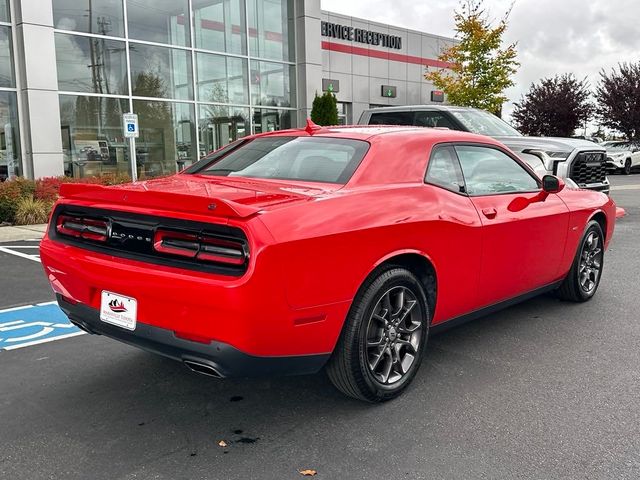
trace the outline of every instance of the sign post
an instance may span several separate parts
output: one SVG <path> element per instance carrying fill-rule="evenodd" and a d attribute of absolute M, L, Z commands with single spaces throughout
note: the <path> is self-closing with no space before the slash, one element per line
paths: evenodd
<path fill-rule="evenodd" d="M 123 131 L 124 137 L 128 139 L 129 143 L 129 155 L 131 166 L 131 176 L 133 182 L 137 181 L 136 149 L 135 140 L 139 135 L 138 115 L 133 113 L 125 113 L 123 116 Z"/>

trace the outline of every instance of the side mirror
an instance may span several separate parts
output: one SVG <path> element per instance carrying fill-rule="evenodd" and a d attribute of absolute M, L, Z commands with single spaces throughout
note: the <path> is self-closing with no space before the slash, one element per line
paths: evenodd
<path fill-rule="evenodd" d="M 542 179 L 542 187 L 544 192 L 549 193 L 558 193 L 564 189 L 565 185 L 563 180 L 553 175 L 545 175 Z"/>

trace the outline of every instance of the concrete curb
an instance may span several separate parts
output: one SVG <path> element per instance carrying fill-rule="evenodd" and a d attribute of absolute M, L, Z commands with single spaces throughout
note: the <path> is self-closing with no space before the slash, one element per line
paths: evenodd
<path fill-rule="evenodd" d="M 11 242 L 37 239 L 41 239 L 46 229 L 47 225 L 45 224 L 40 224 L 36 225 L 14 226 L 8 226 L 0 227 L 0 243 L 5 242 Z"/>

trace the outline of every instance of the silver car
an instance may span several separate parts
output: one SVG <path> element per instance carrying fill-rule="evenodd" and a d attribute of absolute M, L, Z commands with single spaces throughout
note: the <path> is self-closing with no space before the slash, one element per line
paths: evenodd
<path fill-rule="evenodd" d="M 365 110 L 358 121 L 359 125 L 409 125 L 460 130 L 489 136 L 497 139 L 512 150 L 532 167 L 540 177 L 549 174 L 556 175 L 582 188 L 609 193 L 610 185 L 606 173 L 606 163 L 607 157 L 605 148 L 595 143 L 585 140 L 570 138 L 542 137 L 532 137 L 524 136 L 505 121 L 487 111 L 466 107 L 431 105 L 415 105 L 413 106 L 382 107 Z"/>

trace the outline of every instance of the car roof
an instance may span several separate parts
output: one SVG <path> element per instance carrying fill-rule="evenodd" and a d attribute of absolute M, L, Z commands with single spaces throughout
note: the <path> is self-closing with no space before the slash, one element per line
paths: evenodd
<path fill-rule="evenodd" d="M 415 105 L 393 106 L 374 107 L 363 110 L 366 112 L 383 112 L 423 110 L 442 111 L 449 111 L 480 110 L 475 108 L 450 105 L 432 104 L 413 104 Z"/>
<path fill-rule="evenodd" d="M 267 136 L 309 135 L 315 137 L 330 137 L 363 140 L 367 141 L 379 136 L 392 137 L 423 137 L 434 142 L 478 142 L 492 144 L 498 143 L 492 138 L 468 132 L 455 130 L 439 127 L 434 128 L 428 127 L 387 125 L 363 126 L 354 125 L 352 126 L 339 126 L 319 127 L 311 132 L 303 128 L 277 131 L 257 135 L 258 137 Z"/>

